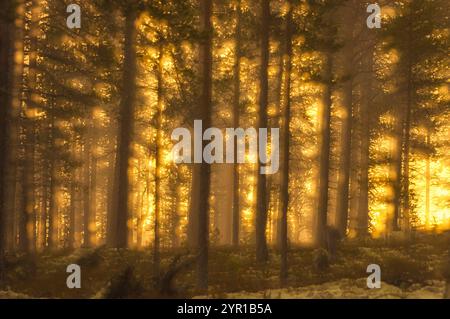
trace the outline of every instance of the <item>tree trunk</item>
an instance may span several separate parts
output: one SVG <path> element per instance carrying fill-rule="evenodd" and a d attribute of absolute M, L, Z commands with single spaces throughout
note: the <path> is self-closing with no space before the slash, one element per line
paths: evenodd
<path fill-rule="evenodd" d="M 358 237 L 366 237 L 369 233 L 369 198 L 369 172 L 370 150 L 370 129 L 372 90 L 373 58 L 373 51 L 372 47 L 369 52 L 364 55 L 363 60 L 363 71 L 365 74 L 362 80 L 361 89 L 361 107 L 360 111 L 361 121 L 361 138 L 360 161 L 360 193 L 358 206 L 356 231 Z"/>
<path fill-rule="evenodd" d="M 175 248 L 179 246 L 179 242 L 180 242 L 177 230 L 178 230 L 179 224 L 179 214 L 180 196 L 178 192 L 178 187 L 176 187 L 173 195 L 174 197 L 174 202 L 173 207 L 171 211 L 172 217 L 171 215 L 172 225 L 170 231 L 171 242 L 172 248 Z"/>
<path fill-rule="evenodd" d="M 399 220 L 400 208 L 401 186 L 402 161 L 401 160 L 402 156 L 403 136 L 403 111 L 400 107 L 395 113 L 394 135 L 393 139 L 395 144 L 392 144 L 389 173 L 389 182 L 392 190 L 392 194 L 389 199 L 389 212 L 387 222 L 387 231 L 397 231 L 400 229 L 398 224 Z"/>
<path fill-rule="evenodd" d="M 26 24 L 28 28 L 24 25 L 22 30 L 26 33 L 29 40 L 29 49 L 28 53 L 23 51 L 24 56 L 26 53 L 29 61 L 25 74 L 27 74 L 23 87 L 26 87 L 20 114 L 20 134 L 19 139 L 21 146 L 21 158 L 20 162 L 21 182 L 21 193 L 22 207 L 19 217 L 19 249 L 23 252 L 32 252 L 34 244 L 35 224 L 34 218 L 35 214 L 34 171 L 35 139 L 35 124 L 33 116 L 33 105 L 36 88 L 36 73 L 37 45 L 38 19 L 38 7 L 36 2 L 32 0 L 30 10 L 26 16 Z"/>
<path fill-rule="evenodd" d="M 431 137 L 430 128 L 427 128 L 426 144 L 428 148 L 426 158 L 426 172 L 425 176 L 426 178 L 425 211 L 425 225 L 427 229 L 428 229 L 431 224 L 431 150 L 430 152 L 431 146 Z"/>
<path fill-rule="evenodd" d="M 323 79 L 324 83 L 323 98 L 323 105 L 321 123 L 321 146 L 320 161 L 319 182 L 318 205 L 316 228 L 316 244 L 320 247 L 324 248 L 326 243 L 326 230 L 327 222 L 328 202 L 329 180 L 330 145 L 331 125 L 330 121 L 331 119 L 331 106 L 332 102 L 331 97 L 332 92 L 331 85 L 332 61 L 331 53 L 326 53 L 323 69 Z"/>
<path fill-rule="evenodd" d="M 57 165 L 55 157 L 56 156 L 55 143 L 55 117 L 53 113 L 54 103 L 55 103 L 53 99 L 51 99 L 49 105 L 50 110 L 49 121 L 49 125 L 48 129 L 49 131 L 47 143 L 48 143 L 49 155 L 50 156 L 48 169 L 49 175 L 49 190 L 48 195 L 49 199 L 48 216 L 48 228 L 47 232 L 48 240 L 48 248 L 53 249 L 58 247 L 58 238 L 57 229 L 58 225 L 57 220 L 57 201 L 56 196 L 57 186 L 57 170 L 56 165 Z"/>
<path fill-rule="evenodd" d="M 76 206 L 76 185 L 77 181 L 76 176 L 76 170 L 73 170 L 72 175 L 72 177 L 70 183 L 70 199 L 69 224 L 68 245 L 69 249 L 74 249 L 75 247 L 75 228 Z"/>
<path fill-rule="evenodd" d="M 268 75 L 269 53 L 269 35 L 270 13 L 270 5 L 269 0 L 261 0 L 261 32 L 261 50 L 260 57 L 261 61 L 260 70 L 260 88 L 258 117 L 259 122 L 258 129 L 267 128 L 268 87 Z M 268 259 L 268 254 L 266 238 L 267 216 L 267 194 L 266 175 L 261 173 L 262 166 L 260 160 L 258 160 L 257 171 L 256 213 L 255 224 L 256 248 L 256 258 L 257 262 L 266 262 Z"/>
<path fill-rule="evenodd" d="M 87 130 L 83 150 L 84 155 L 83 166 L 83 230 L 83 247 L 88 248 L 92 247 L 90 226 L 91 220 L 91 198 L 90 194 L 91 178 L 91 162 L 92 158 L 91 153 L 92 153 L 91 126 L 91 120 L 89 117 L 88 121 Z"/>
<path fill-rule="evenodd" d="M 282 128 L 283 132 L 283 139 L 282 146 L 283 158 L 281 174 L 281 208 L 280 231 L 280 252 L 281 256 L 280 277 L 280 282 L 283 287 L 287 284 L 288 270 L 287 256 L 288 250 L 288 220 L 287 220 L 289 201 L 289 181 L 290 139 L 290 121 L 291 117 L 290 113 L 291 103 L 291 81 L 292 59 L 292 15 L 293 10 L 291 1 L 289 1 L 289 11 L 287 15 L 286 26 L 285 52 L 286 58 L 285 65 L 284 88 L 285 92 L 284 93 L 283 124 Z"/>
<path fill-rule="evenodd" d="M 191 183 L 190 190 L 191 194 L 189 202 L 189 212 L 187 232 L 187 243 L 190 248 L 195 249 L 197 248 L 198 228 L 198 215 L 199 203 L 198 201 L 200 197 L 199 193 L 200 181 L 200 165 L 196 164 L 193 164 L 192 169 Z"/>
<path fill-rule="evenodd" d="M 413 105 L 413 95 L 412 70 L 412 66 L 409 62 L 407 69 L 406 98 L 406 105 L 404 127 L 404 133 L 403 176 L 402 183 L 403 181 L 402 194 L 403 199 L 402 202 L 402 227 L 404 231 L 408 232 L 410 229 L 410 210 L 409 181 L 410 149 L 410 142 L 411 120 L 411 116 Z M 412 30 L 407 34 L 411 35 Z"/>
<path fill-rule="evenodd" d="M 198 240 L 197 247 L 198 253 L 197 276 L 197 288 L 201 290 L 207 290 L 208 286 L 208 261 L 209 229 L 209 206 L 210 184 L 210 164 L 203 161 L 198 165 L 200 170 L 198 209 Z M 202 89 L 200 105 L 200 115 L 204 128 L 209 128 L 211 124 L 211 111 L 212 107 L 211 103 L 212 87 L 212 25 L 211 21 L 212 13 L 212 0 L 201 0 L 201 29 L 205 36 L 200 46 L 200 72 L 202 79 Z M 204 140 L 202 150 L 207 145 Z"/>
<path fill-rule="evenodd" d="M 160 229 L 161 203 L 162 199 L 161 194 L 161 165 L 162 129 L 162 124 L 163 90 L 163 47 L 160 43 L 159 48 L 158 66 L 156 71 L 157 75 L 157 112 L 156 116 L 157 120 L 156 129 L 156 138 L 155 161 L 155 199 L 154 233 L 153 258 L 154 275 L 159 279 L 160 271 Z"/>
<path fill-rule="evenodd" d="M 119 127 L 117 139 L 116 170 L 113 203 L 110 218 L 116 218 L 112 221 L 113 231 L 111 246 L 118 248 L 124 248 L 128 247 L 129 190 L 130 183 L 128 174 L 129 166 L 129 160 L 131 156 L 131 146 L 134 118 L 134 111 L 136 84 L 136 60 L 135 41 L 136 35 L 135 22 L 137 14 L 133 7 L 125 12 L 125 32 L 124 36 L 125 40 L 123 50 L 124 56 L 122 86 L 119 121 Z"/>
<path fill-rule="evenodd" d="M 5 235 L 5 228 L 7 215 L 6 211 L 6 182 L 7 162 L 9 158 L 9 127 L 10 129 L 9 117 L 12 107 L 13 76 L 14 72 L 14 38 L 15 32 L 13 16 L 7 16 L 0 20 L 0 155 L 0 244 L 0 288 L 3 284 L 4 274 L 4 257 L 6 236 Z M 6 12 L 13 12 L 14 1 L 7 1 L 3 10 Z"/>
<path fill-rule="evenodd" d="M 233 126 L 235 129 L 239 127 L 240 119 L 240 88 L 241 84 L 240 73 L 241 43 L 241 0 L 237 0 L 236 17 L 235 42 L 235 52 L 233 74 L 234 81 L 233 94 Z M 233 196 L 232 235 L 232 243 L 235 248 L 239 245 L 240 210 L 239 177 L 239 165 L 237 162 L 237 143 L 234 144 L 235 163 L 233 167 Z"/>
<path fill-rule="evenodd" d="M 339 166 L 339 171 L 336 208 L 336 226 L 342 237 L 346 236 L 348 221 L 349 197 L 349 186 L 351 158 L 351 139 L 353 116 L 353 35 L 353 31 L 354 25 L 348 21 L 351 21 L 350 14 L 351 13 L 350 9 L 344 16 L 350 18 L 347 22 L 344 27 L 344 33 L 345 37 L 348 41 L 345 46 L 343 54 L 344 64 L 344 76 L 348 77 L 343 85 L 343 102 L 344 114 L 341 120 L 342 124 L 340 141 L 341 151 L 341 156 Z"/>

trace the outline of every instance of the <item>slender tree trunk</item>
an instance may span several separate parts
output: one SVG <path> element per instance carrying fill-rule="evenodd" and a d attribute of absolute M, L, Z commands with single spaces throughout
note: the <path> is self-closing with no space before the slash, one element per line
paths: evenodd
<path fill-rule="evenodd" d="M 146 186 L 143 191 L 136 190 L 136 197 L 134 203 L 134 211 L 137 217 L 136 226 L 136 245 L 137 249 L 142 247 L 143 233 L 143 211 L 144 207 L 143 203 L 145 195 L 147 194 L 148 180 L 146 177 Z M 142 161 L 139 157 L 137 160 L 138 161 L 137 168 L 138 172 L 142 172 Z"/>
<path fill-rule="evenodd" d="M 191 194 L 189 202 L 189 212 L 187 234 L 187 242 L 189 247 L 193 249 L 197 249 L 198 227 L 198 217 L 199 203 L 198 201 L 200 197 L 199 193 L 200 183 L 200 166 L 194 163 L 192 167 L 191 185 L 190 190 Z"/>
<path fill-rule="evenodd" d="M 69 220 L 69 232 L 68 245 L 69 249 L 74 249 L 76 242 L 76 218 L 78 194 L 78 182 L 79 184 L 78 175 L 78 167 L 74 167 L 71 172 L 70 191 L 70 197 Z M 72 151 L 73 156 L 77 159 L 79 152 L 79 138 L 77 135 L 74 139 L 74 145 Z"/>
<path fill-rule="evenodd" d="M 0 244 L 0 287 L 3 287 L 4 275 L 4 258 L 6 235 L 5 237 L 6 213 L 6 182 L 7 162 L 9 158 L 9 127 L 10 129 L 9 117 L 12 107 L 12 99 L 14 66 L 14 45 L 15 41 L 14 36 L 15 35 L 14 20 L 13 16 L 7 16 L 0 20 L 0 155 Z M 6 12 L 13 12 L 14 6 L 14 2 L 9 0 L 2 9 Z"/>
<path fill-rule="evenodd" d="M 23 53 L 27 55 L 29 63 L 26 68 L 27 72 L 26 80 L 23 86 L 25 88 L 24 100 L 21 106 L 20 123 L 20 139 L 22 155 L 20 163 L 21 171 L 21 192 L 22 208 L 19 218 L 19 249 L 23 252 L 30 252 L 34 250 L 35 246 L 35 191 L 34 178 L 35 172 L 34 168 L 35 146 L 35 122 L 33 114 L 37 86 L 36 83 L 37 49 L 37 40 L 39 12 L 39 8 L 36 1 L 31 1 L 31 5 L 26 18 L 26 23 L 23 28 L 29 43 L 28 52 Z"/>
<path fill-rule="evenodd" d="M 316 225 L 316 242 L 319 247 L 325 247 L 326 241 L 325 241 L 327 221 L 328 205 L 329 179 L 330 146 L 331 124 L 331 106 L 332 102 L 331 98 L 332 90 L 331 85 L 332 63 L 332 58 L 331 53 L 327 53 L 325 59 L 323 67 L 323 79 L 324 83 L 323 98 L 323 105 L 321 123 L 321 145 L 320 162 L 319 181 L 318 204 L 318 209 Z"/>
<path fill-rule="evenodd" d="M 9 221 L 11 241 L 11 251 L 17 247 L 18 231 L 18 222 L 21 214 L 20 201 L 20 165 L 16 162 L 20 157 L 20 119 L 22 107 L 23 95 L 24 75 L 25 35 L 25 3 L 20 3 L 11 0 L 5 12 L 9 12 L 12 15 L 6 15 L 4 22 L 7 23 L 11 22 L 10 26 L 11 38 L 10 54 L 11 72 L 4 75 L 9 77 L 10 81 L 10 92 L 8 92 L 10 107 L 8 117 L 10 127 L 5 129 L 9 131 L 8 142 L 8 150 L 9 152 L 7 165 L 11 167 L 11 187 L 7 189 L 7 196 L 10 196 L 10 202 Z M 4 38 L 7 42 L 8 37 Z"/>
<path fill-rule="evenodd" d="M 28 230 L 28 226 L 31 222 L 31 218 L 33 204 L 30 201 L 30 194 L 32 185 L 30 185 L 30 162 L 28 158 L 32 156 L 31 154 L 28 154 L 29 148 L 27 145 L 28 142 L 26 137 L 28 134 L 26 126 L 27 119 L 25 114 L 22 114 L 21 118 L 22 126 L 21 134 L 22 152 L 21 182 L 21 196 L 22 206 L 21 212 L 19 216 L 19 250 L 26 253 L 30 251 L 31 240 L 30 239 L 30 233 Z"/>
<path fill-rule="evenodd" d="M 200 72 L 202 79 L 202 89 L 200 105 L 200 113 L 201 119 L 205 128 L 209 128 L 211 124 L 211 115 L 212 103 L 211 99 L 212 91 L 212 25 L 211 21 L 212 13 L 212 0 L 200 0 L 201 12 L 201 29 L 205 35 L 200 46 Z M 207 290 L 208 286 L 208 257 L 209 235 L 209 212 L 210 178 L 210 164 L 203 161 L 198 165 L 200 170 L 200 176 L 198 214 L 198 241 L 197 288 L 201 290 Z M 202 150 L 207 145 L 204 140 Z"/>
<path fill-rule="evenodd" d="M 426 192 L 425 197 L 426 195 L 425 202 L 425 219 L 426 217 L 425 224 L 426 228 L 430 228 L 429 227 L 431 223 L 431 150 L 430 152 L 431 144 L 431 137 L 430 130 L 428 127 L 427 129 L 426 144 L 428 148 L 427 154 L 426 157 L 426 172 L 425 176 L 426 178 Z"/>
<path fill-rule="evenodd" d="M 106 226 L 106 245 L 109 247 L 113 247 L 115 244 L 115 232 L 117 219 L 116 214 L 117 213 L 114 207 L 114 200 L 113 200 L 115 193 L 115 183 L 114 183 L 116 175 L 116 169 L 115 158 L 111 158 L 108 164 L 107 191 L 107 202 L 106 209 L 107 207 Z M 117 152 L 115 149 L 115 142 L 111 142 L 111 151 Z"/>
<path fill-rule="evenodd" d="M 261 31 L 261 49 L 260 82 L 259 109 L 258 113 L 259 121 L 258 129 L 267 128 L 268 86 L 269 43 L 270 6 L 269 0 L 261 0 L 261 23 L 260 27 Z M 261 173 L 262 166 L 260 161 L 258 161 L 257 170 L 257 182 L 255 230 L 256 242 L 256 258 L 257 262 L 266 262 L 268 259 L 268 254 L 266 238 L 267 216 L 268 207 L 267 194 L 266 175 Z"/>
<path fill-rule="evenodd" d="M 91 156 L 91 173 L 89 189 L 89 197 L 90 201 L 89 218 L 88 224 L 89 238 L 89 243 L 91 246 L 95 245 L 97 232 L 96 225 L 97 203 L 97 159 L 93 153 Z"/>
<path fill-rule="evenodd" d="M 391 153 L 389 173 L 389 179 L 392 191 L 392 194 L 389 199 L 389 211 L 387 223 L 387 231 L 399 231 L 399 223 L 401 188 L 402 159 L 403 133 L 403 111 L 400 107 L 395 113 L 394 135 Z"/>
<path fill-rule="evenodd" d="M 160 222 L 162 198 L 161 195 L 161 163 L 162 125 L 163 91 L 163 47 L 161 43 L 159 46 L 159 53 L 158 64 L 156 72 L 157 74 L 157 112 L 156 139 L 155 162 L 155 206 L 154 227 L 153 264 L 155 277 L 159 279 L 160 271 Z"/>
<path fill-rule="evenodd" d="M 83 171 L 84 175 L 83 180 L 83 212 L 84 210 L 83 219 L 83 247 L 88 248 L 92 247 L 94 245 L 96 234 L 95 224 L 96 214 L 96 188 L 97 180 L 96 182 L 97 170 L 97 160 L 93 154 L 93 142 L 95 134 L 95 126 L 92 112 L 91 109 L 87 122 L 87 128 L 84 147 L 84 162 Z"/>
<path fill-rule="evenodd" d="M 91 200 L 90 195 L 91 173 L 91 155 L 92 151 L 91 142 L 91 119 L 88 119 L 88 126 L 84 143 L 83 151 L 84 155 L 83 168 L 83 228 L 83 247 L 88 248 L 92 247 L 90 230 L 91 214 Z"/>
<path fill-rule="evenodd" d="M 340 143 L 341 149 L 341 153 L 338 182 L 336 209 L 336 226 L 342 237 L 345 237 L 347 231 L 349 202 L 349 186 L 351 158 L 351 140 L 353 109 L 353 30 L 354 24 L 347 22 L 344 28 L 344 33 L 348 42 L 344 48 L 344 75 L 348 78 L 343 85 L 343 102 L 344 114 L 342 119 L 341 138 Z M 346 17 L 350 15 L 350 8 L 349 11 L 345 16 Z"/>
<path fill-rule="evenodd" d="M 131 156 L 131 145 L 133 129 L 135 96 L 136 86 L 136 56 L 135 45 L 136 35 L 135 22 L 137 14 L 133 7 L 125 13 L 124 57 L 121 100 L 120 104 L 119 127 L 117 141 L 117 149 L 116 172 L 113 202 L 112 208 L 113 212 L 110 213 L 110 218 L 115 218 L 116 220 L 112 222 L 113 230 L 111 245 L 116 248 L 124 248 L 128 247 L 128 229 L 129 207 L 129 185 L 130 183 L 128 174 L 129 166 L 129 160 Z"/>
<path fill-rule="evenodd" d="M 57 173 L 55 154 L 56 153 L 54 144 L 55 138 L 55 121 L 53 107 L 54 109 L 54 100 L 52 99 L 49 104 L 50 110 L 49 128 L 48 126 L 49 133 L 47 137 L 48 139 L 47 143 L 48 143 L 49 156 L 50 156 L 48 169 L 49 173 L 49 190 L 48 194 L 49 198 L 48 219 L 48 231 L 48 248 L 53 249 L 58 247 L 58 236 L 57 229 L 58 225 L 57 220 L 57 212 L 58 214 L 57 205 L 56 193 L 57 189 Z"/>
<path fill-rule="evenodd" d="M 361 107 L 360 111 L 361 121 L 361 138 L 360 161 L 360 192 L 357 217 L 357 225 L 356 229 L 358 237 L 366 237 L 369 233 L 369 198 L 369 172 L 370 150 L 371 111 L 373 62 L 373 52 L 372 49 L 363 57 L 363 72 L 365 72 L 361 86 Z"/>
<path fill-rule="evenodd" d="M 43 164 L 44 169 L 47 171 L 43 173 L 42 179 L 43 177 L 43 185 L 42 190 L 43 194 L 40 220 L 41 226 L 42 248 L 46 248 L 48 244 L 47 238 L 48 234 L 47 224 L 49 207 L 49 179 L 50 181 L 49 172 L 49 159 L 44 159 Z"/>
<path fill-rule="evenodd" d="M 369 97 L 363 96 L 361 117 L 362 121 L 361 143 L 360 156 L 360 187 L 357 220 L 357 237 L 366 237 L 369 233 L 369 205 L 368 197 L 369 193 L 369 171 L 370 149 L 370 106 L 365 99 Z M 367 86 L 371 84 L 363 84 Z"/>
<path fill-rule="evenodd" d="M 235 52 L 233 74 L 234 81 L 233 94 L 233 127 L 235 128 L 239 127 L 240 117 L 240 88 L 241 84 L 240 73 L 241 43 L 241 0 L 238 0 L 237 4 L 236 13 L 235 45 Z M 233 198 L 232 233 L 232 243 L 235 248 L 239 245 L 240 210 L 239 177 L 239 165 L 237 162 L 237 143 L 234 144 L 235 163 L 233 169 Z"/>
<path fill-rule="evenodd" d="M 177 230 L 178 230 L 179 224 L 179 214 L 180 196 L 177 190 L 179 188 L 175 188 L 175 191 L 173 195 L 174 197 L 174 202 L 173 207 L 171 211 L 172 212 L 172 216 L 171 221 L 172 219 L 172 225 L 170 229 L 170 233 L 172 248 L 175 248 L 179 246 L 179 238 Z"/>
<path fill-rule="evenodd" d="M 69 249 L 74 249 L 75 245 L 75 227 L 76 205 L 76 177 L 75 172 L 72 177 L 72 179 L 70 183 L 70 196 L 69 227 L 69 234 L 68 245 Z"/>
<path fill-rule="evenodd" d="M 409 232 L 410 228 L 410 199 L 409 192 L 410 168 L 409 170 L 410 162 L 410 140 L 411 120 L 411 116 L 413 105 L 413 94 L 412 71 L 412 67 L 410 62 L 407 69 L 406 100 L 406 111 L 404 125 L 404 145 L 403 168 L 403 181 L 402 193 L 403 197 L 402 204 L 402 211 L 403 215 L 402 222 L 402 227 L 404 231 Z"/>
<path fill-rule="evenodd" d="M 291 100 L 291 81 L 292 59 L 292 15 L 293 10 L 291 1 L 289 1 L 289 11 L 287 15 L 286 26 L 285 52 L 286 56 L 286 67 L 284 79 L 284 102 L 283 127 L 283 142 L 282 146 L 283 158 L 281 176 L 281 208 L 280 231 L 280 252 L 281 256 L 280 277 L 281 286 L 287 285 L 288 271 L 288 262 L 287 258 L 288 250 L 288 221 L 287 219 L 289 203 L 289 171 L 290 149 L 290 138 Z"/>

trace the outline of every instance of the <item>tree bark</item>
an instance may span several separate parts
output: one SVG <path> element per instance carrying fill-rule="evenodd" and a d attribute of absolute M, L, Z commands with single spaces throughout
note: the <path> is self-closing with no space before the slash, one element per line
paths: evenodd
<path fill-rule="evenodd" d="M 130 8 L 125 13 L 124 56 L 122 84 L 122 91 L 121 95 L 118 137 L 117 137 L 116 170 L 112 211 L 108 217 L 116 219 L 111 223 L 113 234 L 110 243 L 112 247 L 119 248 L 128 248 L 128 230 L 129 208 L 129 185 L 130 183 L 128 174 L 129 166 L 129 160 L 131 156 L 131 147 L 134 118 L 134 111 L 136 84 L 136 56 L 135 45 L 136 35 L 135 22 L 137 15 L 135 8 Z"/>
<path fill-rule="evenodd" d="M 260 86 L 258 119 L 259 123 L 258 128 L 267 128 L 268 86 L 269 43 L 270 6 L 269 0 L 261 0 L 261 30 L 260 57 L 261 61 L 260 70 Z M 258 160 L 257 171 L 256 214 L 255 223 L 256 249 L 256 258 L 257 262 L 267 262 L 268 258 L 268 254 L 266 238 L 267 216 L 268 205 L 267 200 L 267 194 L 266 175 L 261 173 L 262 164 Z"/>
<path fill-rule="evenodd" d="M 14 5 L 14 1 L 8 1 L 3 9 L 6 13 L 10 13 L 11 16 L 7 15 L 2 19 L 0 19 L 0 155 L 0 245 L 0 287 L 3 287 L 4 275 L 4 254 L 6 246 L 5 226 L 7 218 L 6 201 L 6 182 L 7 162 L 9 158 L 9 130 L 10 126 L 9 119 L 12 107 L 12 100 L 14 65 L 14 41 L 15 31 L 13 13 Z"/>
<path fill-rule="evenodd" d="M 156 73 L 157 73 L 157 112 L 156 116 L 157 120 L 156 129 L 156 138 L 155 161 L 155 205 L 154 228 L 153 263 L 155 276 L 159 279 L 160 271 L 160 226 L 161 204 L 161 164 L 162 128 L 163 87 L 163 47 L 160 43 L 158 62 Z"/>
<path fill-rule="evenodd" d="M 431 135 L 430 128 L 427 128 L 426 143 L 426 144 L 428 148 L 426 156 L 426 175 L 425 173 L 426 180 L 426 184 L 425 205 L 425 225 L 428 229 L 431 224 L 431 150 L 430 152 L 431 146 Z"/>
<path fill-rule="evenodd" d="M 369 181 L 370 144 L 371 116 L 372 86 L 373 68 L 373 47 L 371 47 L 368 52 L 363 56 L 362 67 L 364 74 L 361 86 L 361 107 L 360 111 L 361 121 L 361 138 L 360 161 L 360 193 L 358 207 L 357 220 L 356 235 L 359 237 L 366 237 L 369 233 Z"/>
<path fill-rule="evenodd" d="M 400 230 L 399 224 L 400 210 L 401 186 L 402 164 L 403 131 L 403 115 L 404 111 L 400 108 L 395 113 L 394 134 L 393 138 L 394 142 L 392 146 L 391 153 L 389 173 L 389 182 L 391 187 L 392 193 L 389 199 L 389 212 L 387 222 L 387 232 Z"/>
<path fill-rule="evenodd" d="M 331 53 L 326 53 L 324 60 L 322 79 L 324 83 L 323 95 L 322 100 L 323 105 L 321 123 L 321 149 L 320 158 L 319 181 L 318 204 L 316 227 L 316 244 L 320 247 L 325 248 L 326 240 L 326 229 L 327 223 L 328 203 L 329 181 L 330 144 L 331 126 L 331 106 L 332 102 L 331 97 L 332 92 L 331 85 L 332 63 L 332 58 Z"/>
<path fill-rule="evenodd" d="M 291 81 L 292 59 L 292 15 L 293 10 L 291 1 L 289 1 L 289 9 L 286 20 L 286 29 L 285 50 L 286 62 L 285 60 L 284 93 L 283 124 L 282 128 L 283 134 L 282 150 L 283 154 L 283 160 L 281 169 L 281 208 L 280 231 L 280 252 L 281 256 L 280 277 L 280 282 L 283 287 L 287 284 L 288 270 L 288 260 L 287 256 L 288 252 L 288 218 L 287 220 L 289 203 L 289 171 L 290 149 L 290 131 L 291 109 Z"/>
<path fill-rule="evenodd" d="M 338 182 L 336 210 L 336 226 L 342 237 L 346 236 L 348 221 L 349 197 L 349 187 L 351 156 L 351 139 L 353 116 L 353 35 L 353 31 L 354 25 L 347 21 L 344 27 L 344 36 L 348 41 L 345 45 L 343 55 L 344 76 L 348 78 L 343 85 L 343 104 L 344 114 L 341 120 L 341 135 L 340 139 L 341 153 Z M 344 14 L 344 18 L 351 18 L 351 8 L 347 8 L 348 12 Z"/>
<path fill-rule="evenodd" d="M 57 174 L 57 166 L 56 168 L 57 163 L 55 158 L 56 154 L 55 141 L 55 130 L 54 99 L 49 100 L 49 113 L 50 113 L 49 117 L 47 142 L 50 156 L 48 165 L 49 179 L 49 187 L 48 198 L 49 204 L 48 211 L 48 215 L 46 218 L 46 222 L 48 219 L 48 227 L 47 231 L 48 243 L 48 248 L 53 249 L 58 247 L 58 227 L 57 212 L 58 214 L 57 204 L 56 193 L 58 185 Z"/>
<path fill-rule="evenodd" d="M 90 225 L 91 227 L 91 206 L 91 195 L 90 190 L 92 174 L 91 168 L 92 162 L 92 136 L 91 138 L 92 129 L 91 125 L 92 121 L 91 116 L 89 115 L 86 134 L 84 144 L 83 151 L 84 155 L 83 166 L 83 247 L 88 248 L 92 247 L 91 234 Z"/>
<path fill-rule="evenodd" d="M 408 59 L 406 82 L 406 105 L 404 127 L 404 138 L 403 162 L 402 197 L 403 197 L 402 204 L 402 229 L 407 232 L 410 230 L 410 206 L 409 183 L 410 168 L 409 170 L 410 162 L 410 142 L 411 120 L 413 105 L 413 95 L 414 95 L 412 67 L 411 58 Z M 412 51 L 411 35 L 412 27 L 411 25 L 408 34 L 408 45 Z"/>
<path fill-rule="evenodd" d="M 237 0 L 236 17 L 235 42 L 235 52 L 233 72 L 234 83 L 233 92 L 233 127 L 238 129 L 240 121 L 240 88 L 241 84 L 240 73 L 241 43 L 241 0 Z M 238 247 L 239 243 L 240 211 L 239 176 L 239 165 L 237 162 L 237 143 L 234 144 L 235 163 L 233 167 L 233 186 L 232 184 L 233 191 L 232 236 L 232 243 L 234 247 Z"/>
<path fill-rule="evenodd" d="M 198 236 L 197 251 L 198 255 L 197 272 L 197 288 L 201 290 L 207 290 L 208 286 L 208 257 L 209 235 L 209 206 L 210 184 L 210 165 L 204 161 L 198 165 L 200 172 L 199 186 L 198 220 Z M 201 30 L 205 36 L 200 46 L 200 72 L 202 80 L 202 88 L 200 104 L 200 115 L 204 128 L 209 128 L 211 124 L 211 111 L 212 107 L 211 103 L 212 87 L 212 25 L 211 21 L 212 13 L 212 0 L 201 0 L 200 4 L 201 10 Z M 202 149 L 206 146 L 206 141 L 202 141 L 203 146 Z"/>

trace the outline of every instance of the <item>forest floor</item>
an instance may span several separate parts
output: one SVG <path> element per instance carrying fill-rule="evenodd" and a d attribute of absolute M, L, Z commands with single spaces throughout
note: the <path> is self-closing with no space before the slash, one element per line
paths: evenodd
<path fill-rule="evenodd" d="M 412 241 L 402 241 L 368 240 L 362 241 L 350 240 L 341 244 L 336 258 L 327 269 L 318 270 L 314 265 L 315 250 L 307 247 L 291 247 L 289 254 L 289 287 L 280 288 L 278 276 L 279 270 L 279 254 L 271 249 L 269 261 L 266 265 L 255 264 L 253 247 L 242 247 L 237 250 L 231 247 L 212 247 L 209 256 L 209 286 L 208 295 L 195 290 L 195 274 L 194 257 L 183 249 L 162 252 L 161 267 L 162 278 L 157 285 L 153 271 L 151 250 L 119 250 L 102 248 L 71 251 L 47 252 L 33 256 L 7 255 L 7 268 L 4 288 L 0 292 L 0 298 L 159 298 L 163 297 L 178 298 L 206 297 L 211 298 L 442 298 L 449 267 L 449 235 L 419 235 Z M 366 269 L 369 264 L 380 264 L 382 282 L 381 289 L 368 289 L 366 285 Z M 74 263 L 81 266 L 81 289 L 69 289 L 66 285 L 67 276 L 66 267 Z"/>

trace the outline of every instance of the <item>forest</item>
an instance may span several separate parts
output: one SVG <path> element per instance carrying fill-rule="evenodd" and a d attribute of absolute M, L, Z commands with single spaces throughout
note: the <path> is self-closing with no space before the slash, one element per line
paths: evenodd
<path fill-rule="evenodd" d="M 378 0 L 376 7 L 368 0 L 0 0 L 0 298 L 450 298 L 450 2 L 446 0 Z M 174 130 L 182 128 L 196 141 L 194 123 L 200 119 L 203 131 L 214 126 L 224 137 L 213 141 L 227 152 L 227 161 L 178 161 L 174 150 Z M 369 264 L 381 268 L 381 289 L 370 289 L 366 285 Z M 230 138 L 228 128 L 244 128 L 243 145 L 225 146 Z M 69 287 L 69 265 L 79 265 L 82 287 Z M 259 153 L 252 153 L 249 127 L 259 131 Z M 256 158 L 278 160 L 279 165 L 269 174 L 262 173 L 267 163 Z M 191 148 L 207 148 L 210 139 L 205 138 Z M 264 128 L 266 145 L 261 152 L 261 132 Z"/>

